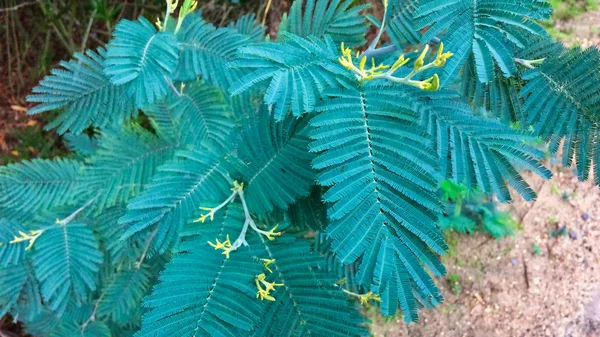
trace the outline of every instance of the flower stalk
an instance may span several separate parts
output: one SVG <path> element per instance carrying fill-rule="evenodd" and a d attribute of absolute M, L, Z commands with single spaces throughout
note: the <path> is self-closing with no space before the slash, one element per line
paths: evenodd
<path fill-rule="evenodd" d="M 212 221 L 216 213 L 239 196 L 244 211 L 245 219 L 242 229 L 239 235 L 235 241 L 231 243 L 228 235 L 224 243 L 216 239 L 215 243 L 208 241 L 208 244 L 217 250 L 223 250 L 223 254 L 229 259 L 230 253 L 242 246 L 247 246 L 246 235 L 249 228 L 261 235 L 264 235 L 268 240 L 273 241 L 276 237 L 280 236 L 284 233 L 282 231 L 276 232 L 278 225 L 275 225 L 271 230 L 267 231 L 262 230 L 257 226 L 250 213 L 244 196 L 244 184 L 234 181 L 234 186 L 232 189 L 232 194 L 223 202 L 214 208 L 203 207 L 199 207 L 199 209 L 209 212 L 201 215 L 195 222 L 199 222 L 204 223 L 208 217 Z"/>
<path fill-rule="evenodd" d="M 441 42 L 438 49 L 436 58 L 431 62 L 426 65 L 424 60 L 430 47 L 427 44 L 417 59 L 414 64 L 413 69 L 409 74 L 403 77 L 397 77 L 393 75 L 397 70 L 407 64 L 411 60 L 403 54 L 390 66 L 382 64 L 376 65 L 374 59 L 371 57 L 371 68 L 367 69 L 365 66 L 367 61 L 367 56 L 363 55 L 360 59 L 358 67 L 354 64 L 350 48 L 346 48 L 342 42 L 341 47 L 342 56 L 338 60 L 344 67 L 354 73 L 359 81 L 368 81 L 382 79 L 413 86 L 422 90 L 433 91 L 438 90 L 440 86 L 439 76 L 436 74 L 426 80 L 412 80 L 416 75 L 432 68 L 436 68 L 444 66 L 447 59 L 453 56 L 453 53 L 447 52 L 443 52 L 444 46 Z M 360 54 L 357 53 L 356 58 L 360 58 Z"/>
<path fill-rule="evenodd" d="M 255 282 L 257 289 L 256 298 L 260 298 L 260 300 L 264 300 L 275 301 L 274 297 L 270 295 L 271 291 L 275 290 L 275 286 L 276 287 L 285 285 L 282 283 L 273 283 L 266 281 L 266 275 L 263 273 L 255 277 Z"/>

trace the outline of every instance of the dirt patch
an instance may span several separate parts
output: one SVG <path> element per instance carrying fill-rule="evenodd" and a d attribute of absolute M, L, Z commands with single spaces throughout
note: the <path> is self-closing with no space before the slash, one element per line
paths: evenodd
<path fill-rule="evenodd" d="M 533 177 L 529 180 L 538 192 L 538 199 L 534 202 L 525 202 L 516 197 L 513 203 L 506 206 L 522 224 L 523 229 L 515 236 L 496 241 L 483 234 L 461 237 L 456 250 L 456 256 L 445 259 L 449 277 L 458 278 L 458 286 L 445 279 L 439 282 L 446 300 L 439 308 L 422 312 L 420 322 L 416 324 L 376 324 L 373 328 L 374 336 L 388 336 L 513 337 L 533 337 L 540 336 L 563 337 L 600 337 L 600 189 L 591 182 L 580 183 L 570 171 L 559 172 L 555 167 L 555 176 L 550 182 Z"/>
<path fill-rule="evenodd" d="M 560 33 L 561 40 L 568 46 L 575 46 L 579 45 L 583 47 L 596 46 L 600 46 L 600 11 L 597 10 L 584 13 L 572 19 L 566 20 L 558 20 L 555 22 L 554 29 Z"/>

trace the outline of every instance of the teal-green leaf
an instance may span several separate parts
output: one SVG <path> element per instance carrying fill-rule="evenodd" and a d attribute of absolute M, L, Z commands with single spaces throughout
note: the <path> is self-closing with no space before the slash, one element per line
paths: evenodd
<path fill-rule="evenodd" d="M 365 43 L 365 36 L 369 26 L 364 17 L 360 12 L 370 6 L 367 4 L 358 5 L 352 0 L 300 0 L 292 3 L 290 10 L 289 15 L 284 14 L 283 18 L 279 26 L 279 32 L 287 32 L 298 36 L 305 37 L 313 36 L 319 38 L 330 36 L 336 45 L 343 43 L 349 47 L 358 47 Z"/>
<path fill-rule="evenodd" d="M 420 1 L 414 14 L 414 21 L 417 28 L 422 29 L 428 27 L 427 32 L 422 35 L 421 42 L 426 43 L 437 37 L 445 44 L 445 50 L 455 53 L 453 57 L 449 59 L 440 78 L 443 86 L 450 84 L 458 76 L 459 72 L 465 63 L 472 58 L 475 62 L 479 81 L 483 83 L 493 80 L 494 76 L 494 65 L 498 65 L 506 78 L 516 73 L 515 58 L 515 53 L 534 42 L 538 36 L 546 37 L 547 33 L 535 20 L 545 19 L 549 18 L 549 11 L 536 0 L 476 0 L 472 1 L 454 0 L 449 1 L 441 0 L 424 0 Z"/>
<path fill-rule="evenodd" d="M 177 41 L 171 33 L 165 32 L 157 32 L 154 26 L 141 16 L 138 21 L 123 20 L 115 27 L 114 38 L 108 43 L 106 58 L 104 62 L 104 73 L 109 77 L 111 82 L 116 85 L 126 85 L 126 95 L 135 101 L 136 107 L 141 108 L 148 104 L 155 103 L 164 97 L 171 90 L 173 74 L 178 64 L 179 55 Z"/>
<path fill-rule="evenodd" d="M 46 76 L 27 98 L 29 102 L 41 103 L 28 111 L 30 115 L 58 109 L 62 109 L 60 116 L 45 128 L 49 129 L 57 127 L 60 134 L 64 133 L 68 130 L 74 133 L 80 133 L 91 125 L 102 128 L 113 122 L 121 123 L 132 115 L 136 115 L 132 102 L 125 98 L 125 87 L 113 84 L 103 72 L 103 63 L 106 57 L 106 52 L 104 48 L 99 48 L 96 52 L 89 50 L 84 54 L 75 52 L 73 61 L 59 63 L 64 69 L 53 69 L 50 75 Z"/>
<path fill-rule="evenodd" d="M 0 167 L 0 206 L 14 209 L 19 212 L 34 213 L 41 210 L 77 202 L 76 187 L 80 184 L 79 175 L 83 163 L 75 160 L 58 158 L 54 160 L 35 159 Z"/>
<path fill-rule="evenodd" d="M 40 288 L 44 301 L 48 307 L 60 316 L 70 302 L 81 303 L 87 300 L 90 292 L 95 290 L 97 286 L 97 275 L 99 267 L 103 260 L 102 254 L 99 250 L 98 242 L 91 229 L 86 224 L 73 222 L 65 225 L 55 225 L 45 230 L 34 244 L 33 265 L 36 278 L 40 284 Z"/>

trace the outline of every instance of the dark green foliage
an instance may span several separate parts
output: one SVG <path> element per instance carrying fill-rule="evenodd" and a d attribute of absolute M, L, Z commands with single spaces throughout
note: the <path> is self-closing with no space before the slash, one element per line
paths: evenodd
<path fill-rule="evenodd" d="M 227 70 L 227 63 L 235 58 L 235 54 L 239 48 L 248 45 L 252 36 L 246 36 L 232 28 L 216 28 L 202 19 L 200 12 L 186 17 L 178 34 L 179 45 L 182 50 L 181 58 L 175 74 L 177 80 L 186 81 L 193 80 L 201 76 L 205 82 L 222 88 L 228 88 L 240 75 Z M 257 34 L 249 30 L 249 34 Z"/>
<path fill-rule="evenodd" d="M 320 38 L 328 36 L 337 44 L 344 42 L 347 46 L 356 47 L 365 43 L 365 36 L 368 26 L 364 17 L 358 13 L 368 7 L 368 5 L 363 5 L 353 6 L 353 0 L 334 0 L 329 2 L 316 0 L 301 0 L 293 2 L 289 15 L 284 15 L 278 30 L 286 32 L 302 37 L 314 36 Z"/>
<path fill-rule="evenodd" d="M 0 204 L 4 207 L 25 213 L 34 213 L 41 210 L 76 201 L 77 197 L 74 190 L 78 182 L 78 174 L 82 167 L 82 163 L 69 159 L 45 160 L 33 159 L 35 160 L 0 167 L 0 187 L 3 191 L 0 195 Z"/>
<path fill-rule="evenodd" d="M 72 223 L 67 226 L 56 225 L 46 230 L 36 242 L 36 250 L 33 256 L 33 265 L 40 288 L 42 298 L 49 308 L 61 315 L 65 310 L 71 298 L 79 305 L 86 300 L 89 292 L 97 289 L 96 278 L 103 257 L 98 250 L 98 242 L 91 230 L 84 223 Z"/>
<path fill-rule="evenodd" d="M 441 77 L 444 83 L 448 83 L 454 79 L 464 64 L 469 60 L 474 63 L 478 80 L 483 83 L 493 80 L 495 76 L 494 69 L 496 65 L 505 77 L 513 75 L 517 70 L 514 50 L 523 49 L 533 41 L 533 36 L 546 36 L 546 31 L 533 20 L 547 19 L 550 13 L 549 6 L 545 1 L 531 0 L 476 0 L 472 1 L 454 0 L 449 1 L 439 0 L 421 0 L 415 14 L 415 23 L 419 29 L 430 27 L 422 37 L 421 42 L 426 42 L 441 34 L 440 38 L 455 55 L 448 62 Z"/>
<path fill-rule="evenodd" d="M 170 79 L 178 64 L 179 55 L 177 42 L 172 34 L 167 32 L 157 32 L 155 27 L 147 20 L 142 17 L 137 21 L 122 20 L 115 28 L 115 36 L 107 46 L 108 50 L 104 62 L 104 72 L 114 85 L 121 85 L 128 84 L 124 87 L 127 98 L 122 96 L 121 100 L 133 100 L 136 107 L 141 108 L 147 104 L 151 104 L 160 100 L 169 92 Z"/>
<path fill-rule="evenodd" d="M 478 191 L 470 189 L 464 185 L 455 183 L 447 179 L 441 184 L 441 188 L 446 205 L 446 212 L 440 222 L 441 229 L 446 231 L 453 230 L 462 233 L 472 233 L 476 231 L 483 231 L 488 233 L 497 239 L 514 234 L 516 230 L 516 223 L 509 212 L 499 211 L 495 202 L 488 200 Z"/>
<path fill-rule="evenodd" d="M 106 52 L 104 48 L 99 48 L 97 52 L 89 51 L 85 54 L 75 53 L 74 60 L 67 62 L 61 62 L 62 69 L 54 69 L 51 75 L 42 80 L 39 86 L 33 89 L 33 95 L 27 97 L 29 101 L 43 103 L 31 109 L 28 113 L 35 114 L 56 109 L 65 108 L 61 115 L 47 128 L 53 128 L 59 126 L 58 130 L 59 134 L 69 130 L 78 134 L 90 125 L 103 128 L 112 122 L 122 122 L 135 113 L 131 101 L 123 99 L 124 87 L 119 87 L 112 83 L 103 71 L 103 63 L 106 57 Z"/>
<path fill-rule="evenodd" d="M 539 162 L 544 158 L 541 141 L 550 143 L 552 151 L 565 139 L 565 165 L 575 158 L 581 179 L 598 160 L 598 82 L 590 69 L 599 69 L 600 55 L 596 49 L 568 51 L 549 39 L 537 21 L 549 15 L 545 1 L 483 0 L 468 2 L 437 0 L 391 1 L 381 25 L 393 42 L 380 48 L 378 34 L 362 54 L 347 48 L 363 46 L 367 29 L 363 6 L 349 0 L 296 0 L 281 24 L 279 37 L 271 42 L 252 14 L 218 28 L 204 21 L 191 0 L 184 0 L 179 9 L 168 7 L 167 22 L 121 21 L 107 47 L 80 54 L 42 81 L 29 100 L 39 103 L 31 112 L 63 110 L 55 123 L 75 154 L 63 159 L 26 161 L 0 168 L 0 314 L 8 313 L 23 321 L 28 331 L 37 336 L 368 336 L 363 319 L 355 308 L 359 302 L 371 302 L 387 315 L 402 314 L 406 323 L 418 320 L 418 308 L 435 306 L 443 300 L 433 280 L 446 272 L 439 258 L 447 249 L 441 229 L 449 227 L 466 232 L 481 228 L 498 237 L 508 233 L 506 216 L 485 204 L 471 208 L 467 196 L 450 197 L 456 209 L 448 219 L 438 187 L 446 178 L 503 201 L 510 199 L 510 186 L 528 200 L 536 196 L 518 171 L 525 168 L 547 178 L 551 173 Z M 409 61 L 404 65 L 400 53 L 407 48 Z M 433 52 L 424 51 L 418 44 L 428 42 Z"/>
<path fill-rule="evenodd" d="M 290 109 L 295 117 L 315 110 L 317 99 L 321 98 L 323 88 L 343 85 L 350 75 L 336 60 L 339 56 L 337 46 L 329 36 L 322 40 L 313 38 L 305 39 L 292 35 L 284 35 L 284 43 L 267 43 L 241 49 L 237 59 L 229 64 L 231 68 L 253 69 L 252 71 L 233 84 L 230 90 L 233 95 L 241 93 L 266 80 L 271 80 L 263 99 L 265 103 L 274 107 L 274 117 L 279 120 L 284 118 Z"/>
<path fill-rule="evenodd" d="M 530 170 L 547 179 L 551 178 L 551 172 L 538 162 L 543 156 L 543 152 L 525 143 L 534 138 L 526 132 L 516 131 L 501 123 L 491 120 L 473 116 L 470 107 L 464 104 L 445 100 L 434 100 L 425 113 L 427 126 L 435 136 L 437 143 L 436 147 L 441 160 L 440 167 L 443 174 L 457 182 L 465 183 L 470 187 L 477 187 L 487 194 L 495 193 L 501 201 L 509 201 L 510 197 L 505 181 L 527 200 L 533 199 L 535 194 L 519 174 L 513 163 L 517 164 Z"/>
<path fill-rule="evenodd" d="M 532 125 L 535 133 L 545 141 L 550 142 L 551 151 L 556 152 L 560 145 L 561 140 L 564 139 L 563 153 L 563 166 L 570 166 L 575 157 L 578 175 L 581 180 L 587 180 L 592 164 L 594 162 L 596 183 L 600 183 L 600 173 L 598 169 L 598 164 L 600 153 L 597 143 L 598 127 L 598 114 L 600 107 L 600 85 L 590 73 L 596 71 L 600 68 L 600 52 L 595 47 L 584 50 L 577 48 L 549 55 L 547 61 L 537 68 L 526 71 L 523 75 L 523 79 L 528 81 L 521 91 L 521 95 L 525 100 L 523 108 L 528 111 L 528 123 Z"/>

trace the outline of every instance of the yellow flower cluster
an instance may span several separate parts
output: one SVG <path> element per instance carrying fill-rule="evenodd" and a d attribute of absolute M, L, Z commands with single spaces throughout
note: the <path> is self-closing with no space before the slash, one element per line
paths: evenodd
<path fill-rule="evenodd" d="M 360 301 L 362 305 L 366 304 L 370 300 L 381 302 L 381 299 L 379 295 L 377 294 L 373 294 L 372 290 L 371 292 L 370 290 L 368 293 L 360 295 L 359 296 Z"/>
<path fill-rule="evenodd" d="M 12 240 L 8 243 L 10 244 L 14 244 L 26 241 L 29 241 L 29 245 L 25 248 L 29 251 L 35 242 L 43 232 L 44 231 L 38 230 L 34 230 L 27 233 L 22 231 L 18 231 L 20 236 L 17 236 Z M 2 243 L 0 243 L 1 247 Z"/>
<path fill-rule="evenodd" d="M 278 286 L 283 286 L 283 283 L 273 283 L 266 281 L 266 275 L 263 273 L 255 277 L 255 283 L 258 290 L 255 298 L 260 298 L 260 300 L 264 300 L 275 301 L 274 297 L 270 295 L 270 292 L 274 290 Z"/>
<path fill-rule="evenodd" d="M 393 82 L 402 83 L 417 87 L 423 90 L 434 91 L 439 89 L 440 85 L 439 75 L 435 74 L 431 77 L 427 79 L 418 81 L 411 79 L 417 74 L 434 67 L 443 67 L 448 59 L 454 55 L 449 52 L 444 53 L 444 46 L 442 42 L 439 46 L 435 60 L 428 64 L 425 64 L 425 58 L 429 50 L 429 46 L 427 44 L 417 59 L 415 60 L 414 67 L 411 73 L 404 77 L 400 78 L 393 75 L 399 68 L 407 64 L 411 60 L 402 53 L 398 58 L 391 66 L 383 64 L 376 65 L 375 60 L 371 57 L 371 67 L 366 69 L 367 57 L 364 56 L 360 59 L 358 67 L 354 64 L 351 49 L 345 47 L 343 42 L 340 47 L 342 55 L 338 60 L 342 66 L 356 74 L 359 81 L 367 81 L 377 79 L 386 79 Z M 359 58 L 361 53 L 357 53 L 355 58 Z"/>
<path fill-rule="evenodd" d="M 264 258 L 260 260 L 263 261 L 263 265 L 265 269 L 272 273 L 272 271 L 269 266 L 271 264 L 275 262 L 277 260 L 273 259 L 266 259 Z"/>
<path fill-rule="evenodd" d="M 273 241 L 275 238 L 273 237 L 278 237 L 282 235 L 283 233 L 282 231 L 276 232 L 274 231 L 277 229 L 278 225 L 277 223 L 272 229 L 265 233 L 264 234 L 267 238 L 269 241 Z"/>
<path fill-rule="evenodd" d="M 352 71 L 356 73 L 360 81 L 367 80 L 372 80 L 375 76 L 380 75 L 385 73 L 381 70 L 389 69 L 389 66 L 381 64 L 376 66 L 374 59 L 372 59 L 371 68 L 365 69 L 367 58 L 368 57 L 364 56 L 360 59 L 359 68 L 355 66 L 353 61 L 352 52 L 350 48 L 345 48 L 343 41 L 341 47 L 342 56 L 338 60 L 345 68 Z M 357 59 L 360 55 L 357 51 L 356 57 Z"/>
<path fill-rule="evenodd" d="M 227 235 L 226 239 L 224 242 L 220 242 L 219 239 L 216 239 L 215 243 L 208 241 L 208 244 L 216 250 L 220 250 L 219 249 L 223 250 L 222 254 L 226 255 L 227 260 L 231 251 L 232 246 L 229 237 L 229 235 Z"/>

